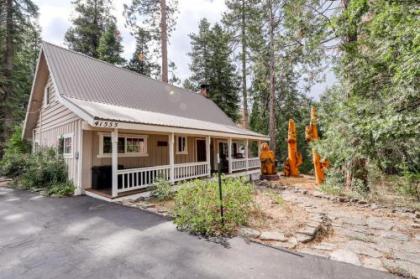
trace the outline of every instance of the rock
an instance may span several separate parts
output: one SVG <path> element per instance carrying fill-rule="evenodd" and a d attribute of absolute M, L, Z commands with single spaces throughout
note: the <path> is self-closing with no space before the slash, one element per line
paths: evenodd
<path fill-rule="evenodd" d="M 306 254 L 318 256 L 322 257 L 326 257 L 328 256 L 326 251 L 319 250 L 308 247 L 303 248 L 298 251 Z"/>
<path fill-rule="evenodd" d="M 394 225 L 394 223 L 393 222 L 386 219 L 375 217 L 369 217 L 367 220 L 367 226 L 373 229 L 384 230 L 391 230 Z"/>
<path fill-rule="evenodd" d="M 312 248 L 314 248 L 318 250 L 331 251 L 337 248 L 336 245 L 329 243 L 320 243 L 318 244 L 313 246 Z"/>
<path fill-rule="evenodd" d="M 324 194 L 323 193 L 318 191 L 314 191 L 313 194 L 314 197 L 320 198 L 324 197 Z"/>
<path fill-rule="evenodd" d="M 416 211 L 415 214 L 415 218 L 416 218 L 420 219 L 420 211 Z"/>
<path fill-rule="evenodd" d="M 319 226 L 309 226 L 307 225 L 303 228 L 298 230 L 298 233 L 302 234 L 306 234 L 306 235 L 314 237 L 318 230 L 319 230 Z"/>
<path fill-rule="evenodd" d="M 375 258 L 379 258 L 383 256 L 384 255 L 380 252 L 376 250 L 371 247 L 366 243 L 361 241 L 355 240 L 351 240 L 353 241 L 349 241 L 345 246 L 346 249 L 358 254 L 367 256 Z"/>
<path fill-rule="evenodd" d="M 363 200 L 359 200 L 358 203 L 358 204 L 363 205 L 367 204 L 367 202 Z"/>
<path fill-rule="evenodd" d="M 262 234 L 257 230 L 256 230 L 246 227 L 241 227 L 239 230 L 239 235 L 246 238 L 257 238 Z"/>
<path fill-rule="evenodd" d="M 414 264 L 412 263 L 399 260 L 392 260 L 384 259 L 383 262 L 384 267 L 390 272 L 401 276 L 407 278 L 420 278 L 420 265 Z"/>
<path fill-rule="evenodd" d="M 290 237 L 288 240 L 288 242 L 295 245 L 295 246 L 299 243 L 297 239 L 294 237 Z"/>
<path fill-rule="evenodd" d="M 415 229 L 420 229 L 420 224 L 416 223 L 413 223 L 411 226 Z"/>
<path fill-rule="evenodd" d="M 416 234 L 414 238 L 416 238 L 414 239 L 420 241 L 420 234 Z"/>
<path fill-rule="evenodd" d="M 393 239 L 401 241 L 407 241 L 411 238 L 407 235 L 402 233 L 390 231 L 386 231 L 381 234 L 381 237 L 389 239 Z"/>
<path fill-rule="evenodd" d="M 357 198 L 352 198 L 351 197 L 350 202 L 355 203 L 359 201 Z"/>
<path fill-rule="evenodd" d="M 420 259 L 419 255 L 418 255 L 414 253 L 409 253 L 405 251 L 395 251 L 393 255 L 394 255 L 394 259 L 398 259 L 402 260 L 416 264 L 420 265 Z"/>
<path fill-rule="evenodd" d="M 348 199 L 345 197 L 339 197 L 338 200 L 340 202 L 345 203 L 343 202 L 348 202 Z"/>
<path fill-rule="evenodd" d="M 382 262 L 380 259 L 376 258 L 365 257 L 362 261 L 364 267 L 373 269 L 382 271 L 386 271 L 386 270 L 383 266 Z"/>
<path fill-rule="evenodd" d="M 377 209 L 378 209 L 378 204 L 377 206 L 374 202 L 373 204 L 371 204 L 370 208 L 374 210 Z"/>
<path fill-rule="evenodd" d="M 278 241 L 273 243 L 272 242 L 271 246 L 279 248 L 294 249 L 296 246 L 297 245 L 289 242 L 280 242 Z"/>
<path fill-rule="evenodd" d="M 366 224 L 366 220 L 364 218 L 358 217 L 344 217 L 341 222 L 352 225 L 365 226 Z"/>
<path fill-rule="evenodd" d="M 314 239 L 314 238 L 313 234 L 312 236 L 307 234 L 296 233 L 295 236 L 298 242 L 305 243 L 306 243 Z"/>
<path fill-rule="evenodd" d="M 262 232 L 260 236 L 258 237 L 262 240 L 266 240 L 279 241 L 283 242 L 287 241 L 287 239 L 284 235 L 283 233 L 271 231 L 265 231 L 267 232 Z"/>
<path fill-rule="evenodd" d="M 339 249 L 334 251 L 330 254 L 330 258 L 333 260 L 344 262 L 356 265 L 361 265 L 361 264 L 357 255 L 353 252 L 348 250 L 343 249 Z"/>

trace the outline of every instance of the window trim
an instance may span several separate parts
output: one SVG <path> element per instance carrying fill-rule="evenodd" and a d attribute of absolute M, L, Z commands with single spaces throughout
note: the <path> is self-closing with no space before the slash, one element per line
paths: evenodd
<path fill-rule="evenodd" d="M 148 151 L 148 135 L 123 134 L 118 134 L 118 138 L 124 138 L 124 153 L 118 153 L 118 157 L 147 157 L 149 156 Z M 144 140 L 145 150 L 145 152 L 127 152 L 127 138 L 131 138 L 142 139 Z M 111 158 L 112 156 L 112 152 L 110 153 L 103 153 L 104 141 L 104 137 L 111 137 L 113 136 L 109 133 L 104 133 L 98 132 L 99 138 L 99 148 L 97 158 Z"/>
<path fill-rule="evenodd" d="M 64 158 L 73 158 L 73 154 L 74 148 L 73 149 L 74 143 L 74 134 L 72 133 L 65 133 L 67 134 L 62 134 L 57 137 L 57 138 L 59 141 L 62 137 L 63 139 L 63 150 L 62 154 Z M 70 138 L 71 139 L 71 143 L 70 152 L 68 153 L 64 153 L 64 141 L 66 138 Z M 57 146 L 58 149 L 59 145 L 59 143 Z"/>
<path fill-rule="evenodd" d="M 51 87 L 50 85 L 46 85 L 44 91 L 44 107 L 48 107 L 51 103 L 50 101 L 51 93 Z"/>
<path fill-rule="evenodd" d="M 176 144 L 176 148 L 175 148 L 177 156 L 178 155 L 187 155 L 188 153 L 188 137 L 183 135 L 178 135 L 177 134 L 175 144 Z M 185 147 L 183 151 L 179 151 L 178 149 L 179 145 L 179 139 L 181 138 L 185 138 Z"/>

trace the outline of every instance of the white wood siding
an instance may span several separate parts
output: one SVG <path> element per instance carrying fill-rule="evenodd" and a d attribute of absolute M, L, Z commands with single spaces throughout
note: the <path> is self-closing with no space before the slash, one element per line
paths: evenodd
<path fill-rule="evenodd" d="M 73 134 L 72 141 L 72 156 L 65 159 L 68 169 L 69 178 L 77 185 L 78 178 L 77 169 L 78 171 L 77 165 L 78 161 L 77 158 L 79 151 L 79 133 L 81 125 L 81 119 L 60 103 L 58 99 L 57 94 L 50 76 L 46 85 L 46 86 L 50 86 L 50 101 L 49 105 L 45 105 L 43 99 L 43 104 L 41 107 L 35 130 L 34 131 L 34 141 L 41 147 L 51 147 L 56 148 L 58 145 L 58 139 L 65 134 Z"/>

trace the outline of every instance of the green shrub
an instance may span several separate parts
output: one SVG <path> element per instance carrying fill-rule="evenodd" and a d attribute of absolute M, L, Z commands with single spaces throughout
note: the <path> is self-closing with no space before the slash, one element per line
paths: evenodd
<path fill-rule="evenodd" d="M 65 181 L 67 182 L 58 182 L 53 184 L 49 186 L 47 190 L 47 194 L 50 196 L 57 196 L 61 197 L 68 196 L 72 196 L 74 193 L 75 188 L 73 184 L 69 181 Z"/>
<path fill-rule="evenodd" d="M 231 235 L 235 230 L 237 226 L 246 224 L 249 213 L 253 206 L 253 187 L 243 178 L 224 178 L 222 182 L 224 214 L 224 226 L 222 226 L 220 211 L 219 191 L 217 179 L 203 180 L 196 180 L 187 182 L 180 186 L 175 197 L 175 222 L 178 228 L 182 230 L 186 230 L 191 232 L 208 236 L 223 235 Z"/>
<path fill-rule="evenodd" d="M 23 173 L 19 179 L 19 183 L 22 187 L 27 189 L 40 188 L 47 188 L 50 186 L 55 184 L 67 182 L 67 176 L 68 178 L 67 169 L 63 157 L 57 155 L 55 149 L 48 149 L 38 152 L 30 156 L 25 169 Z"/>
<path fill-rule="evenodd" d="M 0 162 L 0 175 L 6 176 L 11 178 L 15 178 L 20 176 L 24 171 L 27 165 L 27 162 L 29 158 L 30 146 L 28 142 L 22 139 L 22 130 L 21 126 L 17 126 L 14 131 L 10 138 L 6 143 L 5 146 L 3 158 Z"/>
<path fill-rule="evenodd" d="M 327 171 L 325 183 L 321 184 L 320 189 L 322 191 L 328 194 L 333 195 L 339 195 L 343 192 L 344 180 L 342 173 L 334 169 L 331 169 Z"/>
<path fill-rule="evenodd" d="M 152 191 L 152 195 L 156 197 L 159 200 L 167 200 L 171 199 L 174 195 L 174 193 L 172 190 L 172 186 L 170 182 L 166 180 L 162 179 L 158 179 L 154 184 L 154 190 Z"/>
<path fill-rule="evenodd" d="M 417 200 L 418 201 L 420 201 L 420 173 L 414 173 L 410 172 L 406 169 L 405 171 L 404 169 L 403 175 L 399 180 L 397 183 L 397 191 L 404 195 L 411 197 Z"/>

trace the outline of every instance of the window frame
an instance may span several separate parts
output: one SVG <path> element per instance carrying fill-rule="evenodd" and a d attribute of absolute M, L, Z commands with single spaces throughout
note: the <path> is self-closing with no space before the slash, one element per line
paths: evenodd
<path fill-rule="evenodd" d="M 51 93 L 51 87 L 50 85 L 46 85 L 44 91 L 44 107 L 48 107 L 49 106 L 51 102 L 50 103 Z"/>
<path fill-rule="evenodd" d="M 60 143 L 59 142 L 62 137 L 63 141 L 63 145 L 62 147 L 63 149 L 61 154 L 62 154 L 64 158 L 73 158 L 73 153 L 74 147 L 73 149 L 74 143 L 74 134 L 72 133 L 65 133 L 67 134 L 62 134 L 57 137 L 58 142 L 57 147 L 58 148 L 60 147 Z M 66 153 L 65 152 L 65 141 L 66 139 L 70 139 L 70 152 Z"/>
<path fill-rule="evenodd" d="M 176 138 L 175 142 L 176 146 L 176 154 L 181 155 L 187 155 L 188 153 L 188 137 L 183 135 L 177 135 Z M 179 142 L 180 138 L 184 138 L 185 140 L 184 150 L 181 151 L 177 148 L 179 148 Z"/>
<path fill-rule="evenodd" d="M 124 134 L 119 134 L 118 137 L 119 139 L 122 138 L 124 139 L 124 152 L 118 152 L 118 157 L 147 157 L 149 156 L 148 151 L 148 136 L 146 135 Z M 143 139 L 144 145 L 144 151 L 142 152 L 128 152 L 127 149 L 127 139 Z M 99 149 L 97 157 L 100 158 L 108 158 L 112 157 L 112 151 L 109 153 L 105 153 L 103 152 L 104 144 L 104 137 L 111 137 L 111 142 L 112 140 L 112 135 L 109 133 L 98 133 L 99 137 Z"/>

